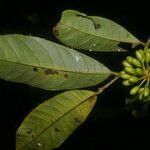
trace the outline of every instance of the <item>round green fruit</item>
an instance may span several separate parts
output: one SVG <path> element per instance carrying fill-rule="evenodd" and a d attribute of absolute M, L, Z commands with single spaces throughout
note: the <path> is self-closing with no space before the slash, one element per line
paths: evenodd
<path fill-rule="evenodd" d="M 137 59 L 142 62 L 144 61 L 144 54 L 143 50 L 137 50 L 135 54 L 136 54 Z"/>
<path fill-rule="evenodd" d="M 150 51 L 146 50 L 148 51 L 145 51 L 145 62 L 149 63 L 150 61 Z"/>
<path fill-rule="evenodd" d="M 139 68 L 136 68 L 135 71 L 138 76 L 142 76 L 144 73 L 143 69 Z"/>
<path fill-rule="evenodd" d="M 128 79 L 132 76 L 126 73 L 123 74 L 120 74 L 120 77 L 123 79 Z"/>
<path fill-rule="evenodd" d="M 135 76 L 131 76 L 129 79 L 129 80 L 131 83 L 135 83 L 139 81 L 139 80 L 140 79 Z"/>
<path fill-rule="evenodd" d="M 135 74 L 135 69 L 132 67 L 125 67 L 125 71 L 130 74 L 133 75 Z"/>
<path fill-rule="evenodd" d="M 134 95 L 137 94 L 140 88 L 139 86 L 137 86 L 133 87 L 130 91 L 130 95 Z"/>
<path fill-rule="evenodd" d="M 131 84 L 129 80 L 125 80 L 121 83 L 125 86 L 130 86 Z"/>
<path fill-rule="evenodd" d="M 126 60 L 125 59 L 122 63 L 124 67 L 132 67 L 132 65 Z"/>
<path fill-rule="evenodd" d="M 134 58 L 133 58 L 131 63 L 135 66 L 137 67 L 141 67 L 142 65 L 140 61 L 138 59 Z"/>
<path fill-rule="evenodd" d="M 150 93 L 150 90 L 148 86 L 146 86 L 143 91 L 143 95 L 144 97 L 148 97 Z"/>

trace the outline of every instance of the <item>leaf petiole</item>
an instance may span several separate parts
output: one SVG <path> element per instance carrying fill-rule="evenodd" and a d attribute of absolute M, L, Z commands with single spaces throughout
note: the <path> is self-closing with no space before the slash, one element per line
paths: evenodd
<path fill-rule="evenodd" d="M 106 89 L 118 79 L 119 79 L 119 76 L 115 76 L 112 80 L 103 86 L 97 89 L 99 90 L 97 92 L 96 95 L 102 94 L 101 93 Z"/>

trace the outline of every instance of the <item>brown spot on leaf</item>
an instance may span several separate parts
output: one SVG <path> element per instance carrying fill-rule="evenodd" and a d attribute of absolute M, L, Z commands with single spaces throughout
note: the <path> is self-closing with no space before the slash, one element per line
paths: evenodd
<path fill-rule="evenodd" d="M 90 97 L 88 101 L 90 102 L 88 103 L 93 103 L 94 99 L 95 101 L 95 95 L 94 97 Z M 92 107 L 93 107 L 93 106 L 92 105 Z"/>
<path fill-rule="evenodd" d="M 38 70 L 36 66 L 35 68 L 34 66 L 33 71 L 37 72 Z"/>
<path fill-rule="evenodd" d="M 66 73 L 64 74 L 64 78 L 68 78 L 69 75 Z"/>
<path fill-rule="evenodd" d="M 93 96 L 89 96 L 88 99 L 90 100 L 94 100 L 96 96 L 97 95 L 91 95 Z"/>
<path fill-rule="evenodd" d="M 31 139 L 35 139 L 35 135 L 30 136 L 33 138 Z"/>
<path fill-rule="evenodd" d="M 60 73 L 58 71 L 51 69 L 47 69 L 43 72 L 47 75 L 51 74 L 55 75 L 54 74 L 58 75 Z"/>
<path fill-rule="evenodd" d="M 31 135 L 32 140 L 37 143 L 41 143 L 41 141 L 43 141 L 40 137 L 40 139 L 36 136 L 38 135 L 33 135 L 35 134 Z"/>
<path fill-rule="evenodd" d="M 54 128 L 55 132 L 60 132 L 61 130 L 55 127 Z"/>
<path fill-rule="evenodd" d="M 74 118 L 74 120 L 77 124 L 81 124 L 81 120 L 80 122 L 79 118 Z"/>
<path fill-rule="evenodd" d="M 100 29 L 101 27 L 101 25 L 99 24 L 94 23 L 95 29 L 96 30 Z"/>
<path fill-rule="evenodd" d="M 32 130 L 30 128 L 28 131 L 27 129 L 27 134 L 31 134 L 32 132 Z"/>
<path fill-rule="evenodd" d="M 57 28 L 55 26 L 53 29 L 53 32 L 55 36 L 59 36 L 59 33 Z"/>

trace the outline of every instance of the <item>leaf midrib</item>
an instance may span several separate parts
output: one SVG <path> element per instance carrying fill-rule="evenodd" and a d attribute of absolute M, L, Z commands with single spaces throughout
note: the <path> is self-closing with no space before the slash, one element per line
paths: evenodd
<path fill-rule="evenodd" d="M 91 36 L 91 35 L 97 38 L 101 38 L 107 40 L 109 40 L 115 42 L 123 42 L 118 40 L 117 40 L 104 37 L 105 36 L 100 36 L 88 33 L 78 29 L 65 24 L 64 24 L 60 21 L 58 25 L 60 24 L 67 27 L 79 32 L 83 32 L 81 33 L 86 34 L 90 36 Z M 138 39 L 136 40 L 140 42 L 133 42 L 131 41 L 132 42 L 127 41 L 124 43 L 128 43 L 137 44 L 141 42 L 139 41 Z M 128 32 L 128 31 L 127 30 L 127 32 Z"/>
<path fill-rule="evenodd" d="M 100 75 L 111 74 L 112 72 L 111 73 L 110 69 L 108 73 L 106 73 L 102 72 L 104 73 L 99 72 L 101 73 L 97 73 L 87 72 L 88 73 L 84 72 L 79 72 L 78 70 L 78 72 L 66 70 L 64 70 L 53 68 L 48 68 L 40 66 L 27 64 L 23 63 L 21 63 L 13 61 L 0 59 L 0 61 L 5 61 L 11 63 L 13 63 L 26 66 L 31 67 L 35 67 L 45 69 L 50 69 L 62 72 L 66 72 L 64 73 L 68 72 L 69 73 L 82 74 L 91 74 Z"/>
<path fill-rule="evenodd" d="M 50 128 L 60 120 L 64 117 L 68 115 L 68 114 L 79 106 L 83 104 L 87 101 L 91 99 L 92 98 L 96 97 L 97 95 L 97 93 L 93 93 L 92 95 L 88 97 L 78 104 L 76 105 L 72 108 L 66 112 L 60 117 L 57 119 L 51 124 L 40 132 L 36 137 L 25 144 L 20 150 L 24 148 L 26 145 L 30 144 L 33 140 L 37 138 L 47 130 Z"/>

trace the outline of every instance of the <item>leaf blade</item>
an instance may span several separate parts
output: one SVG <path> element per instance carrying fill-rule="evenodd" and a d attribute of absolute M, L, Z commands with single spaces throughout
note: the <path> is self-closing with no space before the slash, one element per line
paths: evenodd
<path fill-rule="evenodd" d="M 56 26 L 54 29 L 54 34 L 60 41 L 69 46 L 72 47 L 85 50 L 102 51 L 116 51 L 120 50 L 118 46 L 119 43 L 123 42 L 128 43 L 133 43 L 131 44 L 136 45 L 140 43 L 140 41 L 131 34 L 125 29 L 116 23 L 108 19 L 100 17 L 94 16 L 88 16 L 85 14 L 77 11 L 71 10 L 64 10 L 66 11 L 62 12 L 62 16 L 60 21 Z"/>
<path fill-rule="evenodd" d="M 23 83 L 48 90 L 59 90 L 79 88 L 95 85 L 101 82 L 107 78 L 111 73 L 109 69 L 95 60 L 83 54 L 71 49 L 49 41 L 39 38 L 31 36 L 17 35 L 5 35 L 0 37 L 0 77 L 6 80 Z"/>
<path fill-rule="evenodd" d="M 19 150 L 28 150 L 33 149 L 31 150 L 37 149 L 40 147 L 42 149 L 48 150 L 53 149 L 61 145 L 65 140 L 77 127 L 83 123 L 92 109 L 95 104 L 96 100 L 95 93 L 90 91 L 82 90 L 74 90 L 72 91 L 68 91 L 58 95 L 47 101 L 41 104 L 32 111 L 25 119 L 18 130 L 16 138 L 17 138 L 16 143 L 17 144 L 16 149 Z"/>

